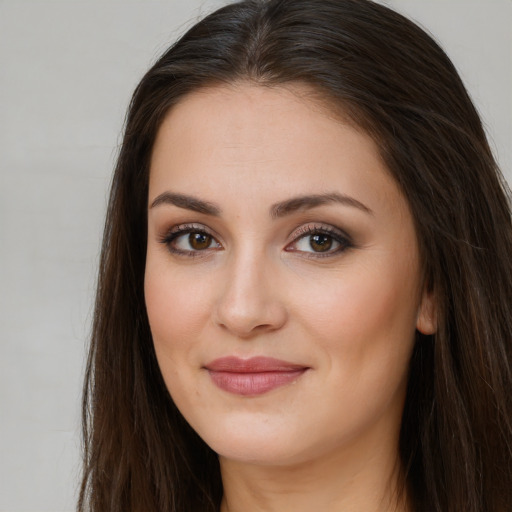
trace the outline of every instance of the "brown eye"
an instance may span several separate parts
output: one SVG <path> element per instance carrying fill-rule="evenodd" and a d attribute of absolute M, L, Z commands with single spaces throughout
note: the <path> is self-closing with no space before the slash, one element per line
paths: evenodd
<path fill-rule="evenodd" d="M 197 255 L 201 252 L 207 253 L 205 252 L 212 250 L 219 250 L 223 248 L 214 236 L 205 231 L 192 227 L 182 226 L 175 232 L 165 237 L 162 241 L 167 247 L 170 252 L 177 254 L 189 256 Z"/>
<path fill-rule="evenodd" d="M 294 242 L 286 247 L 286 251 L 308 254 L 309 257 L 322 257 L 333 256 L 342 252 L 353 246 L 348 237 L 342 232 L 334 231 L 334 228 L 329 227 L 306 226 L 298 230 L 303 232 L 294 241 Z"/>
<path fill-rule="evenodd" d="M 317 234 L 309 236 L 309 244 L 312 250 L 316 252 L 324 252 L 328 251 L 332 248 L 333 244 L 333 238 L 326 234 Z"/>
<path fill-rule="evenodd" d="M 213 237 L 205 233 L 197 232 L 195 233 L 189 233 L 188 238 L 188 242 L 190 247 L 194 250 L 203 250 L 208 248 L 212 245 Z"/>

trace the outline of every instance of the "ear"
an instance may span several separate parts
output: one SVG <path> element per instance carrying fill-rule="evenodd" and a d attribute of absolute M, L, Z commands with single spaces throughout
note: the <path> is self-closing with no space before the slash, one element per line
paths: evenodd
<path fill-rule="evenodd" d="M 416 329 L 421 333 L 427 335 L 433 335 L 437 330 L 437 305 L 434 290 L 430 289 L 429 283 L 425 283 L 420 304 L 419 306 L 416 325 Z"/>

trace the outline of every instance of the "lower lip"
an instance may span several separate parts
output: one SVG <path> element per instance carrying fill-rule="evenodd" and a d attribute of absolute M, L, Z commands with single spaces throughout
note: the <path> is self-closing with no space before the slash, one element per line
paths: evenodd
<path fill-rule="evenodd" d="M 306 371 L 306 368 L 288 371 L 276 371 L 248 373 L 239 373 L 208 370 L 212 380 L 220 389 L 234 394 L 246 396 L 255 395 L 260 395 L 295 381 Z"/>

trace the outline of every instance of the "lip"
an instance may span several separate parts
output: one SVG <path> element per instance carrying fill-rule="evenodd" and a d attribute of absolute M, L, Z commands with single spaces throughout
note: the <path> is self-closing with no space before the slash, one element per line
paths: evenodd
<path fill-rule="evenodd" d="M 307 371 L 309 367 L 273 358 L 261 356 L 244 359 L 233 356 L 229 356 L 217 359 L 205 365 L 214 384 L 222 390 L 238 395 L 247 396 L 260 395 L 295 381 Z"/>

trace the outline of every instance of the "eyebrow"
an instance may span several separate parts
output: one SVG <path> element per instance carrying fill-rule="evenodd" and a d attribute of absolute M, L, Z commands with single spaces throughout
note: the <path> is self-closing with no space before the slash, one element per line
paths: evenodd
<path fill-rule="evenodd" d="M 330 193 L 299 196 L 273 205 L 270 210 L 271 217 L 275 219 L 283 217 L 297 211 L 302 211 L 327 204 L 334 203 L 357 208 L 368 214 L 373 215 L 373 211 L 361 202 L 352 197 L 334 192 Z"/>
<path fill-rule="evenodd" d="M 221 209 L 214 204 L 194 197 L 182 194 L 169 192 L 164 192 L 155 198 L 149 208 L 153 208 L 163 204 L 170 204 L 185 209 L 212 216 L 219 216 L 221 213 Z"/>
<path fill-rule="evenodd" d="M 271 218 L 276 219 L 286 216 L 298 211 L 303 211 L 327 204 L 336 203 L 346 206 L 354 207 L 368 214 L 373 215 L 373 211 L 361 202 L 352 197 L 334 192 L 332 193 L 306 195 L 295 197 L 272 205 L 270 209 L 270 214 Z M 149 208 L 153 208 L 163 204 L 170 204 L 185 209 L 212 216 L 219 216 L 222 212 L 221 208 L 214 203 L 208 202 L 192 196 L 167 191 L 156 197 L 151 204 Z"/>

